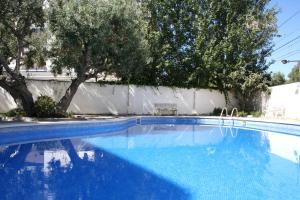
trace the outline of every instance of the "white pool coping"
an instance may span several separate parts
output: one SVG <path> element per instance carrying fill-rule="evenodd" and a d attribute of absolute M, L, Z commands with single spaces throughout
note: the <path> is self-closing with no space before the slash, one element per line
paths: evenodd
<path fill-rule="evenodd" d="M 36 126 L 47 125 L 60 125 L 64 124 L 68 125 L 73 124 L 98 123 L 105 122 L 115 122 L 122 121 L 127 119 L 131 119 L 143 117 L 147 118 L 148 117 L 155 117 L 172 118 L 176 117 L 183 118 L 188 118 L 207 119 L 211 119 L 220 120 L 220 119 L 248 121 L 259 122 L 263 122 L 279 124 L 294 125 L 299 125 L 300 127 L 300 121 L 293 120 L 279 119 L 262 118 L 238 117 L 222 117 L 222 118 L 215 116 L 152 116 L 146 115 L 148 116 L 139 115 L 141 116 L 102 116 L 96 117 L 77 120 L 67 119 L 55 119 L 47 121 L 33 121 L 34 118 L 29 118 L 27 117 L 23 119 L 26 120 L 21 122 L 7 121 L 9 122 L 4 121 L 0 121 L 0 128 L 22 127 L 29 126 L 33 126 L 38 125 Z"/>

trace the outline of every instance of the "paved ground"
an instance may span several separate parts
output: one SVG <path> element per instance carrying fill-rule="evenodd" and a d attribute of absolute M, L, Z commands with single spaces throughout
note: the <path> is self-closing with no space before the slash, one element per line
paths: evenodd
<path fill-rule="evenodd" d="M 81 122 L 100 120 L 104 120 L 120 118 L 121 117 L 115 116 L 101 116 L 81 115 L 77 115 L 73 117 L 75 118 L 48 118 L 42 119 L 26 117 L 17 118 L 9 117 L 1 117 L 0 115 L 0 128 L 2 127 L 21 126 L 31 124 L 35 124 L 54 123 L 65 123 L 78 122 L 83 121 Z"/>

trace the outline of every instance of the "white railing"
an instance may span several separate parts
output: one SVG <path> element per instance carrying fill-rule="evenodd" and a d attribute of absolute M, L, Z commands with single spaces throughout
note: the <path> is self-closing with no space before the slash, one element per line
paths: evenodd
<path fill-rule="evenodd" d="M 230 131 L 232 136 L 234 135 L 231 129 L 234 125 L 234 117 L 233 119 L 234 113 L 236 113 L 236 117 L 238 117 L 238 110 L 235 106 L 232 110 L 230 116 L 228 114 L 228 109 L 225 107 L 224 107 L 221 112 L 219 119 L 219 125 L 220 125 L 222 120 L 223 123 L 222 123 L 224 126 L 224 121 L 222 117 L 223 117 L 225 111 L 225 117 L 230 117 L 230 118 L 232 121 L 232 126 L 230 127 Z M 222 131 L 221 134 L 223 135 Z"/>
<path fill-rule="evenodd" d="M 221 112 L 220 117 L 221 119 L 225 110 L 225 117 L 229 116 L 228 115 L 228 111 L 226 107 L 224 107 Z"/>
<path fill-rule="evenodd" d="M 235 111 L 237 118 L 238 116 L 238 109 L 235 107 L 234 107 L 231 112 L 231 115 L 230 115 L 232 119 L 234 112 L 235 110 L 236 112 Z"/>

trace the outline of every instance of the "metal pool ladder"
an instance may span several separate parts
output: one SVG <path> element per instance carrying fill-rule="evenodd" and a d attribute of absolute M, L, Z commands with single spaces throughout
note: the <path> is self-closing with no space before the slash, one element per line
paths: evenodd
<path fill-rule="evenodd" d="M 227 107 L 223 107 L 222 111 L 221 112 L 220 117 L 221 119 L 225 110 L 225 117 L 229 116 L 228 115 L 228 111 Z"/>
<path fill-rule="evenodd" d="M 221 120 L 223 116 L 224 113 L 225 115 L 225 117 L 229 117 L 228 112 L 228 111 L 227 107 L 224 107 L 221 112 L 219 119 Z M 234 107 L 231 112 L 230 116 L 233 121 L 233 116 L 235 112 L 237 117 L 238 117 L 238 109 L 235 107 Z"/>
<path fill-rule="evenodd" d="M 236 115 L 238 118 L 238 109 L 235 107 L 234 107 L 231 112 L 230 118 L 231 117 L 232 119 L 234 112 L 235 111 L 236 111 Z"/>
<path fill-rule="evenodd" d="M 232 130 L 233 125 L 234 127 L 234 121 L 233 117 L 235 112 L 237 117 L 238 115 L 238 110 L 235 106 L 232 110 L 230 116 L 228 115 L 228 111 L 227 107 L 224 107 L 221 112 L 219 119 L 219 124 L 220 126 L 221 122 L 222 119 L 224 125 L 224 122 L 222 118 L 225 111 L 225 117 L 230 117 L 232 121 L 232 126 L 228 129 L 230 129 L 230 134 L 231 132 L 232 137 L 236 137 L 237 135 L 237 131 L 236 129 L 234 133 Z M 220 127 L 220 130 L 223 137 L 224 135 L 222 129 Z M 226 136 L 227 134 L 227 129 L 225 134 Z"/>
<path fill-rule="evenodd" d="M 236 137 L 237 135 L 237 131 L 239 130 L 235 128 L 235 130 L 233 133 L 232 128 L 234 125 L 234 118 L 233 120 L 234 110 L 236 114 L 236 117 L 238 117 L 238 109 L 235 107 L 234 107 L 231 112 L 231 115 L 230 116 L 232 120 L 232 127 L 230 127 L 230 130 L 232 137 Z"/>
<path fill-rule="evenodd" d="M 229 116 L 228 115 L 228 112 L 227 107 L 223 107 L 219 118 L 219 125 L 220 125 L 222 120 L 223 124 L 224 124 L 224 122 L 222 118 L 224 111 L 225 113 L 225 117 Z"/>

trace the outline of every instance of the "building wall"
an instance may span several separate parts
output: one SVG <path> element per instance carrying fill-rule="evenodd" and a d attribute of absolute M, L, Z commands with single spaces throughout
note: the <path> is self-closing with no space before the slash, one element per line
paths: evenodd
<path fill-rule="evenodd" d="M 300 119 L 300 82 L 296 83 L 288 84 L 272 87 L 270 88 L 271 90 L 271 94 L 269 95 L 263 95 L 262 100 L 262 109 L 265 113 L 266 117 L 276 117 L 283 118 Z"/>
<path fill-rule="evenodd" d="M 207 114 L 212 112 L 215 107 L 225 107 L 225 102 L 224 95 L 215 90 L 201 89 L 188 89 L 165 87 L 158 87 L 127 85 L 101 85 L 97 83 L 89 82 L 85 82 L 87 83 L 81 84 L 73 99 L 68 111 L 78 114 L 112 114 L 116 115 L 121 114 L 135 114 L 139 115 L 146 114 L 146 115 L 154 113 L 154 109 L 156 103 L 169 103 L 177 105 L 177 111 L 179 115 Z M 70 83 L 65 81 L 56 81 L 46 80 L 42 81 L 32 80 L 28 80 L 28 86 L 30 91 L 32 91 L 34 99 L 41 95 L 51 96 L 54 100 L 58 101 L 63 95 Z M 16 107 L 15 102 L 9 94 L 0 87 L 0 112 L 6 112 L 11 109 Z M 236 104 L 234 98 L 231 96 L 232 104 Z"/>

